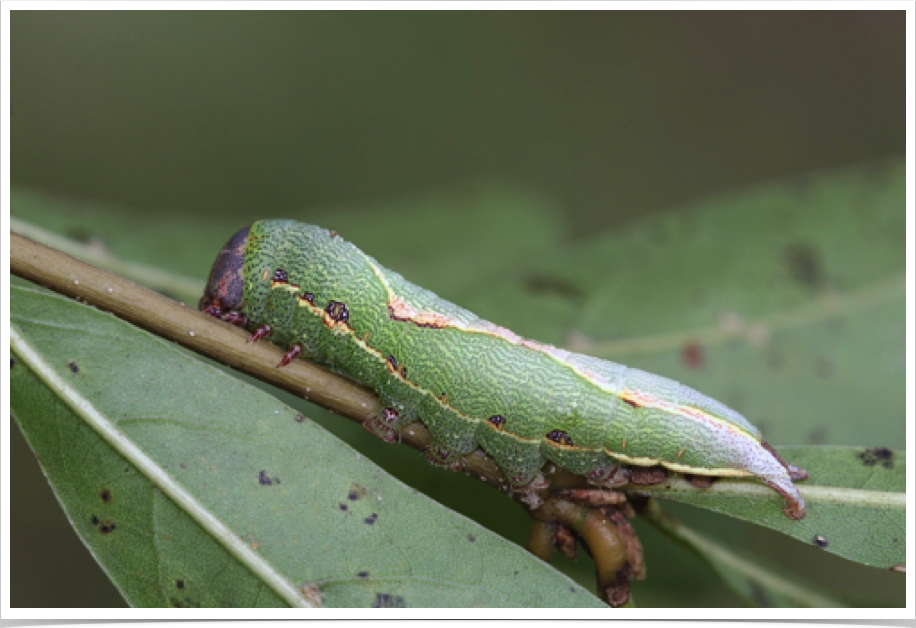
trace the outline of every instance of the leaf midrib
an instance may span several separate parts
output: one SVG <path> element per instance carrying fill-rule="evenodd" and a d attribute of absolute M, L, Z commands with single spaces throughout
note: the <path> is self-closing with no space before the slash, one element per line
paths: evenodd
<path fill-rule="evenodd" d="M 808 486 L 798 485 L 799 492 L 805 500 L 814 503 L 850 504 L 860 506 L 877 507 L 906 508 L 906 492 L 873 491 L 851 488 L 827 486 Z M 719 497 L 772 497 L 771 489 L 755 484 L 721 480 L 711 487 L 700 492 L 685 479 L 670 479 L 662 485 L 641 487 L 631 492 L 639 494 L 654 493 L 688 494 L 692 496 L 709 495 Z"/>

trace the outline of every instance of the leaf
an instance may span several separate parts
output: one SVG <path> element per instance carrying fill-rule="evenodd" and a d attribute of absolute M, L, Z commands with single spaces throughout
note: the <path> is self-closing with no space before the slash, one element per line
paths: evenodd
<path fill-rule="evenodd" d="M 902 160 L 814 175 L 705 200 L 622 227 L 611 234 L 544 256 L 457 299 L 461 305 L 520 334 L 671 377 L 724 402 L 747 416 L 772 444 L 822 444 L 900 448 L 905 440 L 904 370 L 906 169 Z"/>
<path fill-rule="evenodd" d="M 555 208 L 543 199 L 512 188 L 492 185 L 476 186 L 462 192 L 428 194 L 389 205 L 303 209 L 278 215 L 252 214 L 249 222 L 264 218 L 291 218 L 333 229 L 390 268 L 409 275 L 414 283 L 432 289 L 446 298 L 486 281 L 491 274 L 555 245 L 565 231 Z M 11 194 L 12 230 L 191 304 L 198 301 L 211 266 L 222 245 L 242 226 L 237 218 L 185 216 L 182 220 L 161 221 L 155 214 L 134 212 L 101 203 L 65 199 L 15 188 Z"/>
<path fill-rule="evenodd" d="M 474 195 L 466 204 L 458 199 L 418 199 L 404 208 L 379 206 L 364 211 L 341 208 L 304 211 L 292 217 L 329 226 L 411 280 L 523 335 L 607 357 L 681 380 L 743 411 L 771 442 L 900 447 L 903 440 L 903 272 L 904 188 L 903 161 L 808 176 L 701 201 L 657 217 L 618 226 L 612 234 L 566 245 L 553 236 L 558 224 L 548 208 L 521 197 Z M 307 414 L 421 491 L 522 543 L 526 520 L 513 504 L 461 475 L 433 471 L 419 458 L 378 442 L 356 426 L 312 407 Z M 164 229 L 115 216 L 116 225 L 102 239 L 123 260 L 137 260 L 203 279 L 214 252 L 238 225 L 221 224 L 220 219 L 170 221 Z M 706 605 L 735 604 L 733 599 L 721 599 L 697 562 L 676 564 L 673 557 L 661 552 L 650 566 L 651 578 L 637 589 L 640 601 L 647 586 L 659 604 Z M 13 193 L 12 212 L 48 227 L 93 232 L 112 212 L 83 211 L 41 195 L 26 205 Z M 858 581 L 856 595 L 874 605 L 898 604 L 902 594 L 892 574 L 852 571 L 825 551 L 816 578 L 842 588 L 836 573 Z M 699 511 L 691 518 L 696 529 L 716 528 L 716 538 L 743 545 L 754 544 L 755 527 Z M 565 567 L 584 583 L 592 580 L 586 558 Z M 437 230 L 436 209 L 448 209 L 449 227 Z M 770 512 L 778 513 L 781 502 L 768 494 Z M 45 221 L 45 206 L 52 212 L 54 225 Z M 772 546 L 773 535 L 760 537 Z"/>
<path fill-rule="evenodd" d="M 782 498 L 758 483 L 721 478 L 711 488 L 699 491 L 684 480 L 672 479 L 655 487 L 646 487 L 646 493 L 706 508 L 777 530 L 828 552 L 874 567 L 889 569 L 906 562 L 906 454 L 902 451 L 845 447 L 780 447 L 780 454 L 807 470 L 812 478 L 797 485 L 807 505 L 808 515 L 798 522 L 782 516 L 773 505 L 782 503 Z"/>
<path fill-rule="evenodd" d="M 904 366 L 906 169 L 903 159 L 794 178 L 709 199 L 619 227 L 612 233 L 546 253 L 455 299 L 461 305 L 520 334 L 671 377 L 724 402 L 746 415 L 771 443 L 903 448 L 906 416 Z M 825 555 L 816 568 L 817 579 L 842 587 L 841 572 L 860 583 L 858 594 L 878 605 L 900 604 L 901 580 L 843 569 Z M 710 513 L 695 520 L 697 529 L 716 528 L 717 538 L 751 546 L 760 533 Z M 761 490 L 769 520 L 783 525 L 780 499 Z M 831 517 L 815 515 L 844 507 L 816 505 L 802 525 Z M 697 567 L 675 565 L 664 555 L 666 569 L 697 578 Z M 870 564 L 889 565 L 872 547 L 860 557 Z M 831 521 L 831 536 L 845 524 L 854 528 L 856 522 L 842 518 Z M 841 545 L 863 531 L 853 530 L 834 536 Z M 796 527 L 808 545 L 819 531 Z M 815 469 L 808 484 L 824 481 Z M 840 553 L 831 542 L 826 551 Z"/>
<path fill-rule="evenodd" d="M 12 386 L 11 409 L 77 532 L 130 603 L 139 606 L 601 606 L 598 599 L 518 547 L 407 488 L 292 409 L 205 364 L 177 348 L 104 313 L 54 295 L 13 286 L 11 293 Z"/>
<path fill-rule="evenodd" d="M 664 514 L 654 502 L 644 514 L 654 524 L 698 553 L 733 588 L 752 604 L 763 607 L 814 607 L 821 608 L 842 606 L 838 602 L 772 567 L 766 565 L 766 560 L 756 556 L 750 556 L 734 550 Z"/>
<path fill-rule="evenodd" d="M 902 161 L 811 176 L 705 201 L 640 222 L 576 248 L 546 256 L 459 299 L 462 305 L 525 336 L 558 344 L 676 379 L 728 404 L 757 425 L 770 443 L 900 447 L 905 440 L 904 351 L 900 340 L 905 332 L 905 170 Z"/>

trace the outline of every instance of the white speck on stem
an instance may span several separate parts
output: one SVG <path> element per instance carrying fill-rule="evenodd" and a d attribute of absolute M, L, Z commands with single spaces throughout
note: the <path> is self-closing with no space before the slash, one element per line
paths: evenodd
<path fill-rule="evenodd" d="M 109 287 L 108 286 L 106 290 L 109 294 L 113 293 L 113 288 Z"/>
<path fill-rule="evenodd" d="M 189 336 L 194 337 L 196 336 L 196 332 L 192 330 L 191 330 L 188 332 Z"/>
<path fill-rule="evenodd" d="M 79 283 L 80 283 L 78 279 L 77 279 L 75 280 L 74 281 L 74 285 L 79 285 Z"/>

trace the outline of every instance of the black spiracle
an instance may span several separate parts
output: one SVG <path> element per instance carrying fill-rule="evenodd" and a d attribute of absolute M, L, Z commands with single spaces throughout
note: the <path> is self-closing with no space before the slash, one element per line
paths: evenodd
<path fill-rule="evenodd" d="M 346 323 L 349 318 L 349 313 L 345 304 L 341 302 L 332 300 L 327 304 L 326 311 L 332 320 Z"/>

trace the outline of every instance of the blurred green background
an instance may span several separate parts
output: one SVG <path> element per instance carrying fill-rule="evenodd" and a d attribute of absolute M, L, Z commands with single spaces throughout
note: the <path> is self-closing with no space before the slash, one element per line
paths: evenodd
<path fill-rule="evenodd" d="M 243 224 L 259 217 L 294 215 L 339 228 L 347 207 L 382 213 L 423 198 L 444 198 L 436 212 L 464 212 L 463 199 L 493 185 L 560 213 L 557 238 L 568 244 L 695 199 L 799 173 L 901 156 L 905 148 L 904 12 L 172 12 L 13 12 L 11 21 L 12 185 L 52 193 L 79 207 L 79 199 L 108 202 L 144 218 L 217 217 Z M 17 429 L 12 429 L 12 606 L 115 606 L 123 603 L 71 530 Z M 645 534 L 654 582 L 682 582 L 694 572 L 665 569 L 660 563 L 684 551 Z M 793 541 L 763 530 L 753 544 L 806 556 Z M 740 604 L 740 599 L 718 590 L 701 599 L 693 592 L 667 603 Z M 459 222 L 463 215 L 429 216 L 430 221 Z M 222 242 L 228 232 L 206 238 Z"/>

